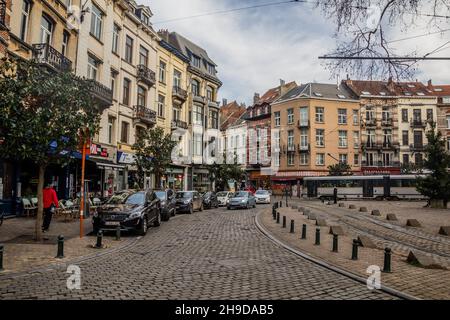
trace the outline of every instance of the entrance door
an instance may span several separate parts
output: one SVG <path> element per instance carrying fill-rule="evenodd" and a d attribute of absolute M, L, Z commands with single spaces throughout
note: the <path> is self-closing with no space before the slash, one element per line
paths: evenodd
<path fill-rule="evenodd" d="M 374 185 L 372 180 L 364 180 L 363 183 L 363 197 L 372 198 L 374 195 Z"/>

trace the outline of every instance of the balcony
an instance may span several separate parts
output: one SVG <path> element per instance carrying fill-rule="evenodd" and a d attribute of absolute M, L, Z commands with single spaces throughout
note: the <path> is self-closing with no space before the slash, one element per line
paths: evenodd
<path fill-rule="evenodd" d="M 150 87 L 155 85 L 156 83 L 156 76 L 155 72 L 151 70 L 144 65 L 137 65 L 137 75 L 138 81 L 140 81 L 150 86 Z"/>
<path fill-rule="evenodd" d="M 310 126 L 310 120 L 299 120 L 298 123 L 298 128 L 302 129 L 307 128 L 311 127 Z"/>
<path fill-rule="evenodd" d="M 373 142 L 366 142 L 365 145 L 365 149 L 368 150 L 380 150 L 382 148 L 382 144 L 377 143 Z"/>
<path fill-rule="evenodd" d="M 364 121 L 364 125 L 367 127 L 376 127 L 377 125 L 377 120 L 375 119 L 367 119 Z"/>
<path fill-rule="evenodd" d="M 138 105 L 134 106 L 134 116 L 135 120 L 139 121 L 148 125 L 152 126 L 156 124 L 156 112 L 144 106 L 143 106 Z"/>
<path fill-rule="evenodd" d="M 410 124 L 411 128 L 426 128 L 427 124 L 427 122 L 422 120 L 423 119 L 418 118 L 414 118 L 410 120 Z"/>
<path fill-rule="evenodd" d="M 219 108 L 219 103 L 215 101 L 209 100 L 208 101 L 208 107 L 215 108 Z"/>
<path fill-rule="evenodd" d="M 422 143 L 415 143 L 410 145 L 410 151 L 415 152 L 423 152 L 427 146 Z"/>
<path fill-rule="evenodd" d="M 88 82 L 90 86 L 90 91 L 92 96 L 100 106 L 104 107 L 108 107 L 112 105 L 113 103 L 113 93 L 111 89 L 96 81 L 91 79 L 87 79 L 89 80 L 85 80 Z"/>
<path fill-rule="evenodd" d="M 173 120 L 171 123 L 171 127 L 172 131 L 183 131 L 183 132 L 187 130 L 188 129 L 188 125 L 187 122 L 179 120 Z"/>
<path fill-rule="evenodd" d="M 0 0 L 0 30 L 5 30 L 7 29 L 6 22 L 6 1 L 4 0 Z"/>
<path fill-rule="evenodd" d="M 72 61 L 59 52 L 54 48 L 48 44 L 44 43 L 39 44 L 33 44 L 33 58 L 36 62 L 47 66 L 56 71 L 61 72 L 66 72 L 71 71 L 72 67 Z"/>
<path fill-rule="evenodd" d="M 187 91 L 179 87 L 174 86 L 172 90 L 172 96 L 174 101 L 178 101 L 178 103 L 183 104 L 187 99 L 188 95 Z"/>
<path fill-rule="evenodd" d="M 381 126 L 384 127 L 392 127 L 393 125 L 393 119 L 383 119 L 381 123 Z"/>
<path fill-rule="evenodd" d="M 206 104 L 206 99 L 205 97 L 194 94 L 193 95 L 193 101 L 196 102 L 203 104 Z"/>
<path fill-rule="evenodd" d="M 309 153 L 311 149 L 310 144 L 306 144 L 306 145 L 299 144 L 298 149 L 300 154 L 301 153 Z"/>
<path fill-rule="evenodd" d="M 384 168 L 400 168 L 401 166 L 400 162 L 398 161 L 385 162 L 381 161 L 362 161 L 361 164 L 362 167 L 375 167 Z"/>
<path fill-rule="evenodd" d="M 296 146 L 294 144 L 290 145 L 292 144 L 288 144 L 287 148 L 287 152 L 295 152 L 296 150 Z"/>

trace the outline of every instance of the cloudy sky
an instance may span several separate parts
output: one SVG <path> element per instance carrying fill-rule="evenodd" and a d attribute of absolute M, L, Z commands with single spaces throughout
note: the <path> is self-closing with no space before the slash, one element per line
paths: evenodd
<path fill-rule="evenodd" d="M 314 81 L 321 82 L 336 83 L 337 79 L 330 79 L 330 73 L 318 59 L 319 55 L 327 54 L 335 47 L 336 41 L 333 37 L 335 27 L 332 21 L 327 21 L 317 9 L 313 9 L 310 4 L 294 3 L 239 11 L 231 13 L 168 21 L 175 19 L 224 10 L 264 4 L 278 0 L 137 0 L 139 3 L 149 5 L 154 14 L 152 21 L 156 30 L 163 28 L 178 32 L 205 49 L 218 66 L 219 76 L 224 84 L 219 97 L 250 104 L 255 92 L 262 93 L 266 90 L 279 84 L 280 79 L 302 83 Z M 413 40 L 399 42 L 395 44 L 401 52 L 410 53 L 413 49 L 424 54 L 447 42 L 445 35 L 438 34 Z M 435 83 L 450 83 L 448 74 L 449 62 L 441 62 L 420 63 L 417 77 L 421 82 L 432 78 Z M 431 30 L 419 23 L 416 27 L 410 28 L 405 32 L 399 28 L 390 35 L 393 40 L 427 33 Z M 443 50 L 436 55 L 450 56 L 450 50 Z M 445 27 L 450 28 L 450 23 Z"/>

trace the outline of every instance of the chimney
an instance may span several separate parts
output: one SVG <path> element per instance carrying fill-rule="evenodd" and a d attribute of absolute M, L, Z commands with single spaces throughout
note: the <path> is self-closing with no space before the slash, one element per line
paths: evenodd
<path fill-rule="evenodd" d="M 281 79 L 280 80 L 280 85 L 281 87 L 285 86 L 285 80 Z"/>
<path fill-rule="evenodd" d="M 162 39 L 163 40 L 168 43 L 169 43 L 169 33 L 168 29 L 160 29 L 158 32 L 158 34 Z"/>
<path fill-rule="evenodd" d="M 432 90 L 433 88 L 432 80 L 430 80 L 432 79 L 428 80 L 428 89 Z"/>
<path fill-rule="evenodd" d="M 222 101 L 224 107 L 225 106 L 227 105 L 227 99 L 223 98 L 223 103 Z"/>
<path fill-rule="evenodd" d="M 260 99 L 260 95 L 259 93 L 255 93 L 254 95 L 253 102 L 255 104 L 257 104 Z"/>

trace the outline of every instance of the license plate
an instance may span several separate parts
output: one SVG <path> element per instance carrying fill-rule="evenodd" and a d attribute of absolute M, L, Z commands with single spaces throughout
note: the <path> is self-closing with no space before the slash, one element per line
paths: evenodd
<path fill-rule="evenodd" d="M 105 222 L 105 225 L 108 226 L 120 226 L 120 222 Z"/>

